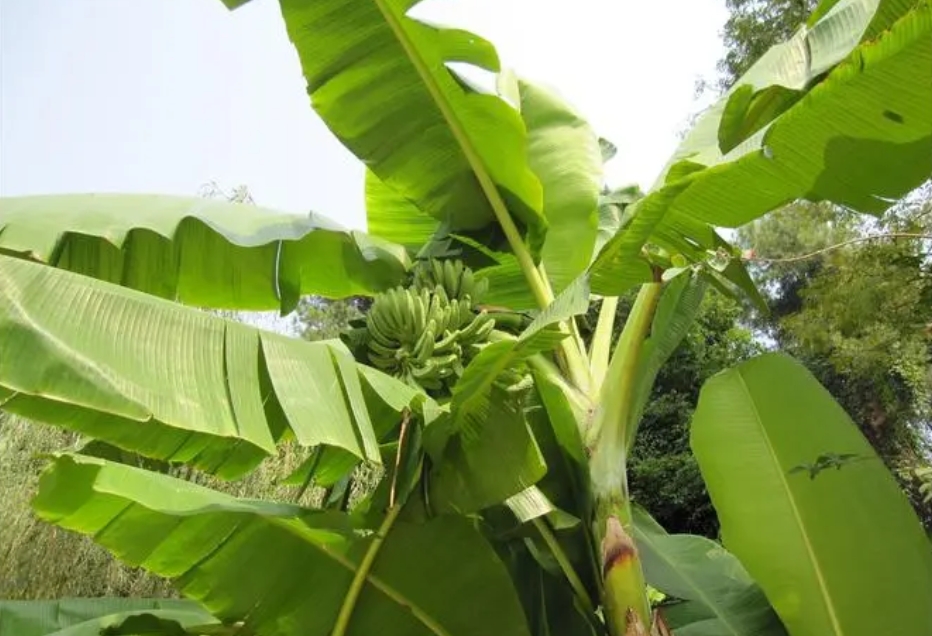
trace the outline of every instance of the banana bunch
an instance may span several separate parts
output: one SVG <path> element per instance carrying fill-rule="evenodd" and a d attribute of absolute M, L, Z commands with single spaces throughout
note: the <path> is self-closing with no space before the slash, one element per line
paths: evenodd
<path fill-rule="evenodd" d="M 414 286 L 419 289 L 434 289 L 437 285 L 442 286 L 448 297 L 457 300 L 471 300 L 471 306 L 477 305 L 488 288 L 488 280 L 484 279 L 477 281 L 472 270 L 466 267 L 462 261 L 430 259 L 421 262 L 415 270 L 414 279 Z"/>
<path fill-rule="evenodd" d="M 431 286 L 426 278 L 411 288 L 399 287 L 377 295 L 368 313 L 366 320 L 368 357 L 372 365 L 411 384 L 435 391 L 448 387 L 462 374 L 464 366 L 486 340 L 495 326 L 495 320 L 483 312 L 475 313 L 472 309 L 472 296 L 465 291 L 470 287 L 476 289 L 471 270 L 453 267 L 449 281 L 458 283 L 453 292 L 464 291 L 463 297 L 451 296 L 445 284 L 436 283 Z M 444 277 L 448 267 L 442 265 Z"/>

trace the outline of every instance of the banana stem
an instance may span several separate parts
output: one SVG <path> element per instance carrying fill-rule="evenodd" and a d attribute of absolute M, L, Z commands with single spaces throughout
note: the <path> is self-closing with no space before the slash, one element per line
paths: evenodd
<path fill-rule="evenodd" d="M 661 282 L 657 280 L 642 286 L 620 337 L 600 391 L 599 411 L 587 444 L 591 450 L 590 465 L 590 478 L 596 503 L 594 535 L 600 539 L 602 556 L 603 602 L 610 631 L 615 636 L 624 636 L 630 624 L 639 621 L 644 628 L 649 629 L 651 620 L 644 579 L 635 545 L 632 538 L 631 516 L 626 469 L 628 432 L 634 410 L 636 380 L 643 344 L 649 333 L 662 288 Z"/>
<path fill-rule="evenodd" d="M 570 318 L 560 323 L 560 330 L 569 335 L 560 344 L 558 359 L 565 373 L 576 387 L 584 391 L 588 391 L 591 384 L 591 378 L 589 372 L 588 360 L 584 343 L 580 334 L 574 318 Z M 543 261 L 537 267 L 536 272 L 549 289 L 549 285 L 545 267 Z M 553 301 L 554 297 L 551 290 L 549 303 Z"/>
<path fill-rule="evenodd" d="M 617 344 L 600 391 L 599 410 L 588 444 L 593 451 L 593 460 L 597 452 L 603 456 L 607 450 L 614 456 L 607 459 L 608 463 L 614 463 L 618 453 L 625 451 L 628 429 L 634 408 L 634 393 L 643 342 L 649 334 L 663 285 L 659 281 L 642 285 Z M 593 477 L 599 471 L 593 461 Z M 618 473 L 616 469 L 608 474 Z"/>

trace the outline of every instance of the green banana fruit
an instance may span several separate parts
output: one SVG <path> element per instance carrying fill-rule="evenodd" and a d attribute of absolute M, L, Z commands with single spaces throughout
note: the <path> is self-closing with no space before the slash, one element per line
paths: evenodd
<path fill-rule="evenodd" d="M 436 324 L 434 321 L 430 321 L 415 346 L 414 351 L 414 361 L 419 364 L 423 363 L 433 355 L 435 342 L 435 334 Z"/>
<path fill-rule="evenodd" d="M 412 285 L 407 288 L 399 286 L 377 295 L 365 320 L 365 344 L 369 360 L 372 365 L 410 384 L 431 391 L 447 390 L 463 372 L 464 366 L 487 342 L 497 322 L 485 311 L 473 312 L 474 301 L 488 288 L 488 280 L 478 278 L 462 261 L 431 259 L 419 263 L 415 270 Z"/>
<path fill-rule="evenodd" d="M 391 358 L 395 357 L 397 351 L 399 350 L 397 346 L 385 346 L 374 339 L 370 339 L 367 345 L 371 351 L 378 355 L 383 356 L 387 358 Z"/>

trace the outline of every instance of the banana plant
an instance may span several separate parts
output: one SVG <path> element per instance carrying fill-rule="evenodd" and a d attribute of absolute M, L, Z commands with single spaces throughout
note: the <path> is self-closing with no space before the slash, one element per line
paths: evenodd
<path fill-rule="evenodd" d="M 249 204 L 176 197 L 83 194 L 0 199 L 0 409 L 16 415 L 81 433 L 94 440 L 86 452 L 57 454 L 42 475 L 34 509 L 43 520 L 89 536 L 122 560 L 168 578 L 191 604 L 156 611 L 151 603 L 81 612 L 72 622 L 49 623 L 42 607 L 0 604 L 0 619 L 18 620 L 10 634 L 168 634 L 522 636 L 864 635 L 932 633 L 932 555 L 918 521 L 895 482 L 847 416 L 803 367 L 779 353 L 762 356 L 714 377 L 703 389 L 692 427 L 693 448 L 722 524 L 723 543 L 665 532 L 628 495 L 625 463 L 655 377 L 688 329 L 707 290 L 760 300 L 739 256 L 715 228 L 739 226 L 796 199 L 827 201 L 877 215 L 932 173 L 932 1 L 824 0 L 792 39 L 769 52 L 695 123 L 652 188 L 608 191 L 602 183 L 602 166 L 611 148 L 559 94 L 502 69 L 494 46 L 474 33 L 422 22 L 408 14 L 418 0 L 280 0 L 282 18 L 300 60 L 313 110 L 364 165 L 368 232 L 348 231 L 320 216 L 275 212 Z M 289 483 L 326 489 L 320 507 L 240 499 L 114 459 L 128 453 L 236 479 L 246 475 L 288 440 L 307 450 Z M 217 317 L 200 308 L 292 309 L 303 294 L 373 297 L 372 309 L 339 340 L 308 343 Z M 477 87 L 450 65 L 456 61 L 497 74 L 495 89 Z M 381 467 L 378 486 L 360 495 L 353 482 L 361 465 Z M 594 302 L 602 304 L 593 338 L 584 341 L 577 320 Z M 637 295 L 617 342 L 612 341 L 618 297 Z"/>

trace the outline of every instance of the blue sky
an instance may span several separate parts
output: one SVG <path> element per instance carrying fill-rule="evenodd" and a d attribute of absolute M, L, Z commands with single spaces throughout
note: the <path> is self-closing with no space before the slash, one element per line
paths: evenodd
<path fill-rule="evenodd" d="M 0 0 L 0 196 L 74 192 L 145 192 L 195 195 L 202 184 L 212 180 L 225 187 L 246 184 L 259 204 L 292 212 L 313 210 L 351 227 L 364 227 L 361 165 L 338 143 L 310 108 L 296 55 L 288 42 L 275 0 L 257 0 L 230 14 L 218 0 Z M 600 133 L 619 145 L 619 157 L 609 166 L 608 180 L 615 185 L 636 182 L 648 187 L 676 144 L 687 115 L 699 107 L 692 96 L 697 77 L 710 77 L 723 49 L 718 35 L 726 17 L 723 0 L 572 0 L 428 0 L 416 8 L 417 16 L 472 29 L 496 43 L 504 63 L 527 77 L 553 85 L 588 117 Z"/>

